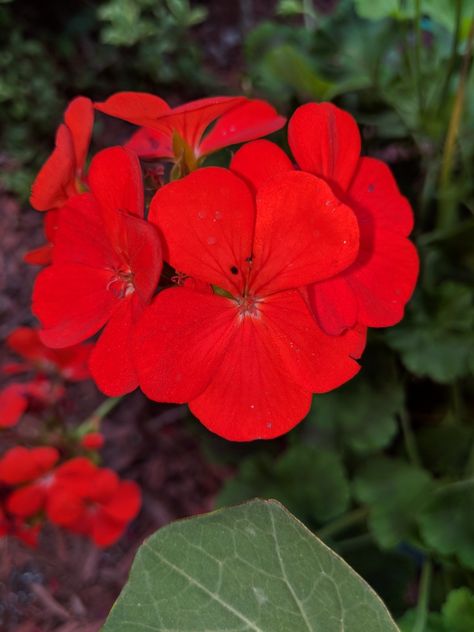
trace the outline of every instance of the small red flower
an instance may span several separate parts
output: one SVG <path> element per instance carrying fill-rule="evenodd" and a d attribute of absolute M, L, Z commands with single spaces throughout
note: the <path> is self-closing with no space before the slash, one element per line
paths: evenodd
<path fill-rule="evenodd" d="M 3 366 L 2 371 L 7 374 L 12 375 L 28 372 L 35 372 L 35 377 L 26 382 L 12 382 L 0 391 L 0 427 L 6 428 L 15 425 L 32 402 L 45 406 L 56 403 L 64 394 L 64 387 L 49 378 L 59 377 L 64 380 L 79 381 L 89 379 L 88 359 L 93 346 L 89 344 L 81 344 L 67 349 L 55 350 L 46 347 L 41 341 L 37 330 L 26 327 L 20 327 L 13 331 L 7 338 L 6 343 L 9 348 L 23 358 L 23 362 L 10 363 Z"/>
<path fill-rule="evenodd" d="M 217 97 L 201 99 L 173 108 L 160 98 L 146 93 L 128 92 L 121 92 L 113 95 L 104 102 L 95 104 L 95 108 L 103 113 L 123 119 L 142 128 L 127 142 L 127 147 L 146 159 L 180 157 L 176 155 L 188 147 L 194 160 L 230 145 L 240 143 L 269 134 L 284 126 L 286 119 L 278 115 L 275 109 L 263 100 L 250 100 L 244 97 Z M 206 133 L 212 122 L 216 122 L 212 129 Z M 181 142 L 176 143 L 178 137 Z"/>
<path fill-rule="evenodd" d="M 91 163 L 88 179 L 91 192 L 71 198 L 65 207 L 59 211 L 59 223 L 52 265 L 38 274 L 33 295 L 33 312 L 38 316 L 43 328 L 40 334 L 45 344 L 57 348 L 73 345 L 91 336 L 105 326 L 90 358 L 91 373 L 100 388 L 109 395 L 119 395 L 134 389 L 138 383 L 130 355 L 130 339 L 134 324 L 151 298 L 161 273 L 161 248 L 156 228 L 143 220 L 144 209 L 143 188 L 139 163 L 135 155 L 117 146 L 100 152 Z"/>
<path fill-rule="evenodd" d="M 21 519 L 14 516 L 9 516 L 4 509 L 0 505 L 0 537 L 12 536 L 15 537 L 28 546 L 34 548 L 37 546 L 38 539 L 41 528 L 41 525 L 37 524 L 33 526 L 29 525 Z"/>
<path fill-rule="evenodd" d="M 245 182 L 224 168 L 205 168 L 160 189 L 152 200 L 149 219 L 158 226 L 165 240 L 165 257 L 174 268 L 197 280 L 196 286 L 190 284 L 162 291 L 146 311 L 136 327 L 135 356 L 141 387 L 151 399 L 167 402 L 188 402 L 192 411 L 208 428 L 227 439 L 242 440 L 274 437 L 286 432 L 302 419 L 309 409 L 312 393 L 330 391 L 355 375 L 360 368 L 353 358 L 359 356 L 364 346 L 364 332 L 352 331 L 338 338 L 328 336 L 316 325 L 297 287 L 333 276 L 352 263 L 358 251 L 358 231 L 356 218 L 350 209 L 338 200 L 324 181 L 312 175 L 298 172 L 288 173 L 260 188 L 256 200 Z M 202 284 L 213 285 L 214 292 L 201 290 Z"/>
<path fill-rule="evenodd" d="M 16 447 L 9 450 L 0 460 L 0 482 L 10 486 L 23 485 L 10 493 L 5 504 L 8 512 L 17 517 L 24 518 L 33 516 L 42 510 L 46 502 L 52 471 L 59 458 L 59 453 L 55 448 L 49 447 L 28 448 Z"/>
<path fill-rule="evenodd" d="M 132 481 L 121 481 L 113 471 L 105 468 L 98 468 L 86 459 L 79 457 L 66 463 L 58 468 L 55 475 L 55 481 L 48 499 L 47 512 L 49 519 L 56 524 L 77 533 L 89 535 L 98 547 L 110 546 L 120 538 L 129 522 L 137 515 L 141 505 L 141 496 L 139 487 Z"/>
<path fill-rule="evenodd" d="M 400 192 L 387 165 L 378 160 L 360 156 L 360 137 L 356 122 L 349 114 L 329 103 L 316 104 L 312 103 L 299 107 L 290 119 L 288 133 L 290 147 L 301 170 L 311 173 L 327 181 L 336 196 L 354 210 L 358 220 L 360 232 L 360 250 L 357 258 L 351 266 L 334 277 L 308 286 L 308 300 L 319 323 L 328 334 L 337 335 L 359 323 L 371 327 L 383 327 L 395 324 L 403 317 L 404 307 L 411 296 L 417 280 L 419 264 L 415 247 L 407 238 L 413 227 L 413 214 L 408 201 Z M 260 141 L 244 146 L 235 154 L 231 168 L 258 189 L 267 180 L 292 170 L 293 166 L 284 152 L 275 145 L 266 141 Z"/>
<path fill-rule="evenodd" d="M 24 371 L 32 370 L 49 375 L 56 374 L 69 381 L 81 381 L 89 378 L 88 361 L 93 345 L 89 344 L 82 344 L 62 349 L 52 349 L 44 345 L 37 329 L 26 327 L 18 327 L 6 339 L 7 346 L 18 355 L 24 358 L 25 362 L 12 365 L 4 365 L 4 371 L 8 373 Z"/>
<path fill-rule="evenodd" d="M 99 450 L 103 447 L 104 443 L 104 437 L 101 433 L 97 432 L 92 432 L 87 434 L 82 438 L 80 443 L 82 447 L 86 448 L 88 450 Z"/>
<path fill-rule="evenodd" d="M 91 101 L 84 97 L 76 97 L 69 105 L 64 114 L 64 123 L 59 126 L 56 136 L 56 146 L 52 153 L 41 169 L 33 184 L 30 202 L 35 210 L 46 211 L 61 207 L 71 195 L 81 192 L 81 184 L 84 179 L 84 169 L 93 126 L 93 106 Z"/>

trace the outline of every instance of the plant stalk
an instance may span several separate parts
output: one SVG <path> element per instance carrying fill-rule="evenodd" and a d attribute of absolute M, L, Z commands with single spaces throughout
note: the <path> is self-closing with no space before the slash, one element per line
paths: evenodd
<path fill-rule="evenodd" d="M 455 218 L 454 214 L 455 208 L 452 202 L 447 199 L 450 185 L 454 162 L 456 141 L 459 135 L 462 116 L 464 110 L 467 82 L 472 59 L 474 40 L 474 18 L 472 18 L 467 41 L 467 46 L 463 61 L 457 90 L 453 107 L 451 114 L 445 141 L 442 158 L 440 178 L 440 201 L 437 228 L 442 230 L 448 228 L 453 225 Z"/>

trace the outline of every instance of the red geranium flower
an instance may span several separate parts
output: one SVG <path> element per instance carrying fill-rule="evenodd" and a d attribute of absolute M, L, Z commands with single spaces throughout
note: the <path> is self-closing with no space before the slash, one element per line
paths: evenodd
<path fill-rule="evenodd" d="M 132 390 L 138 385 L 130 354 L 130 341 L 132 328 L 150 299 L 161 273 L 161 247 L 156 229 L 143 219 L 144 205 L 141 171 L 136 155 L 118 147 L 102 151 L 92 161 L 88 178 L 91 192 L 71 198 L 59 213 L 59 223 L 53 255 L 53 264 L 38 275 L 33 293 L 33 310 L 42 324 L 41 339 L 49 346 L 59 348 L 78 343 L 105 327 L 91 355 L 90 363 L 91 373 L 101 389 L 109 395 L 118 395 Z"/>
<path fill-rule="evenodd" d="M 51 480 L 51 473 L 59 458 L 59 453 L 55 448 L 49 447 L 28 448 L 20 447 L 13 447 L 0 460 L 0 482 L 10 486 L 22 485 L 23 486 L 11 492 L 6 501 L 6 506 L 9 513 L 22 518 L 33 516 L 43 509 L 46 501 Z"/>
<path fill-rule="evenodd" d="M 45 211 L 61 207 L 67 200 L 71 196 L 82 191 L 82 184 L 84 177 L 84 169 L 93 126 L 93 105 L 89 98 L 82 97 L 76 97 L 69 105 L 64 114 L 64 123 L 59 126 L 56 135 L 56 146 L 38 174 L 32 186 L 32 193 L 30 199 L 30 203 L 36 210 Z"/>
<path fill-rule="evenodd" d="M 408 200 L 401 194 L 387 165 L 378 160 L 360 156 L 360 137 L 356 122 L 349 114 L 329 103 L 303 105 L 297 109 L 289 123 L 289 144 L 300 168 L 327 181 L 336 196 L 350 206 L 357 215 L 360 232 L 360 250 L 357 258 L 351 266 L 334 277 L 308 286 L 308 299 L 317 320 L 327 333 L 336 335 L 358 323 L 372 327 L 383 327 L 395 324 L 403 317 L 404 307 L 415 287 L 419 265 L 415 247 L 407 238 L 413 227 L 413 215 Z M 231 168 L 244 177 L 258 189 L 268 179 L 293 169 L 291 162 L 280 148 L 266 140 L 245 145 L 235 154 Z"/>
<path fill-rule="evenodd" d="M 0 505 L 0 537 L 11 536 L 15 537 L 28 546 L 33 548 L 37 546 L 38 539 L 41 528 L 41 525 L 37 524 L 30 526 L 22 520 L 17 517 L 9 516 Z"/>
<path fill-rule="evenodd" d="M 65 527 L 74 532 L 90 536 L 98 547 L 110 546 L 120 538 L 129 522 L 137 516 L 141 503 L 140 488 L 132 481 L 121 481 L 113 471 L 105 468 L 98 468 L 85 458 L 78 457 L 60 466 L 55 473 L 55 480 L 48 499 L 47 512 L 49 519 L 57 525 Z"/>
<path fill-rule="evenodd" d="M 81 344 L 67 349 L 55 350 L 46 347 L 41 341 L 37 330 L 26 327 L 16 328 L 8 337 L 6 343 L 9 348 L 23 358 L 23 362 L 9 363 L 2 367 L 3 372 L 10 375 L 35 371 L 35 378 L 25 382 L 13 382 L 0 391 L 0 427 L 9 427 L 17 423 L 32 401 L 47 405 L 54 403 L 63 396 L 64 390 L 61 385 L 51 381 L 50 377 L 59 377 L 64 380 L 77 381 L 88 379 L 90 375 L 88 368 L 88 359 L 93 346 L 89 344 Z"/>
<path fill-rule="evenodd" d="M 174 268 L 196 279 L 197 283 L 165 290 L 159 294 L 138 323 L 135 339 L 135 355 L 141 387 L 151 399 L 168 402 L 189 402 L 191 410 L 208 428 L 227 439 L 246 440 L 275 437 L 287 431 L 303 418 L 309 409 L 312 393 L 331 390 L 355 375 L 360 367 L 353 358 L 359 356 L 364 345 L 364 332 L 352 331 L 338 338 L 327 336 L 316 325 L 297 287 L 333 276 L 352 263 L 358 251 L 358 231 L 356 218 L 350 209 L 338 200 L 324 181 L 309 174 L 295 172 L 283 175 L 259 190 L 256 200 L 243 180 L 225 169 L 205 167 L 160 189 L 152 200 L 149 218 L 160 229 L 166 244 L 166 258 Z M 213 286 L 215 292 L 199 290 L 202 283 Z"/>
<path fill-rule="evenodd" d="M 121 92 L 113 95 L 104 102 L 95 104 L 96 109 L 109 115 L 117 117 L 142 127 L 127 143 L 127 147 L 144 159 L 165 158 L 184 159 L 189 166 L 198 159 L 227 146 L 257 138 L 271 133 L 284 126 L 286 119 L 278 114 L 272 106 L 262 100 L 250 100 L 244 97 L 217 97 L 201 99 L 173 108 L 160 98 L 151 94 L 134 92 Z M 206 135 L 205 132 L 215 120 L 215 125 Z"/>

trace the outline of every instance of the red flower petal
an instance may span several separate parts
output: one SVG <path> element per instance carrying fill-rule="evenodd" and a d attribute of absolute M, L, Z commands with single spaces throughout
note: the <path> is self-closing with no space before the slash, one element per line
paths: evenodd
<path fill-rule="evenodd" d="M 316 393 L 323 393 L 338 387 L 356 375 L 360 369 L 359 364 L 352 358 L 359 357 L 365 343 L 365 332 L 348 336 L 335 337 L 326 335 L 316 324 L 299 292 L 295 290 L 275 294 L 265 299 L 261 304 L 262 328 L 265 327 L 265 334 L 272 338 L 275 353 L 281 358 L 276 360 L 287 375 L 304 388 Z"/>
<path fill-rule="evenodd" d="M 282 174 L 279 179 L 269 181 L 257 191 L 257 218 L 253 251 L 255 275 L 251 283 L 255 294 L 267 293 L 303 286 L 313 281 L 331 277 L 347 267 L 354 261 L 358 250 L 359 232 L 356 217 L 350 208 L 338 200 L 324 181 L 309 174 L 295 171 Z"/>
<path fill-rule="evenodd" d="M 17 354 L 28 360 L 36 360 L 44 358 L 46 350 L 41 341 L 37 330 L 27 327 L 19 327 L 10 333 L 6 340 L 6 343 L 9 348 Z"/>
<path fill-rule="evenodd" d="M 136 483 L 132 481 L 120 481 L 117 491 L 113 497 L 103 505 L 103 512 L 110 518 L 119 522 L 125 523 L 135 518 L 139 511 L 141 506 L 141 494 L 140 489 Z"/>
<path fill-rule="evenodd" d="M 80 264 L 84 266 L 98 268 L 112 268 L 120 266 L 120 260 L 113 248 L 104 223 L 99 205 L 91 194 L 87 193 L 71 197 L 62 209 L 56 212 L 56 242 L 53 255 L 53 264 Z"/>
<path fill-rule="evenodd" d="M 133 134 L 129 140 L 125 143 L 124 147 L 128 150 L 136 153 L 139 158 L 146 160 L 150 160 L 163 157 L 168 157 L 170 158 L 174 156 L 172 145 L 172 140 L 169 134 L 146 128 L 141 128 Z"/>
<path fill-rule="evenodd" d="M 27 408 L 28 402 L 25 396 L 23 385 L 18 383 L 14 383 L 7 386 L 2 390 L 0 392 L 0 428 L 5 428 L 13 426 L 21 419 L 21 417 Z"/>
<path fill-rule="evenodd" d="M 107 468 L 98 468 L 95 473 L 91 487 L 87 499 L 100 504 L 109 502 L 119 491 L 120 482 L 117 474 L 113 471 Z"/>
<path fill-rule="evenodd" d="M 49 243 L 42 246 L 32 250 L 26 252 L 23 258 L 23 261 L 31 265 L 37 265 L 41 266 L 48 265 L 52 262 L 52 255 L 53 245 Z"/>
<path fill-rule="evenodd" d="M 72 136 L 70 130 L 62 123 L 57 130 L 55 148 L 39 172 L 32 186 L 32 192 L 29 203 L 38 211 L 45 211 L 62 206 L 74 191 L 71 187 L 75 177 L 75 154 Z"/>
<path fill-rule="evenodd" d="M 95 109 L 104 113 L 124 120 L 134 124 L 141 125 L 140 121 L 148 119 L 153 119 L 167 112 L 171 109 L 164 100 L 154 95 L 148 93 L 136 92 L 118 92 L 107 99 L 106 101 L 94 104 Z"/>
<path fill-rule="evenodd" d="M 78 495 L 65 488 L 52 487 L 47 499 L 46 510 L 49 520 L 56 525 L 69 527 L 83 518 L 85 508 L 83 499 Z"/>
<path fill-rule="evenodd" d="M 71 101 L 64 114 L 64 120 L 71 133 L 74 149 L 76 168 L 79 176 L 85 164 L 90 143 L 93 125 L 94 115 L 93 106 L 91 100 L 85 97 L 77 97 Z"/>
<path fill-rule="evenodd" d="M 230 168 L 233 172 L 242 177 L 256 190 L 272 177 L 277 177 L 289 171 L 295 170 L 290 160 L 283 150 L 275 144 L 265 140 L 258 140 L 244 145 L 236 152 L 232 159 Z"/>
<path fill-rule="evenodd" d="M 355 121 L 351 115 L 330 103 L 309 103 L 298 108 L 290 119 L 288 129 L 288 139 L 293 154 L 299 166 L 303 170 L 323 178 L 340 189 L 345 190 L 351 182 L 358 163 L 361 145 L 359 130 Z"/>
<path fill-rule="evenodd" d="M 242 272 L 251 253 L 251 244 L 255 215 L 254 204 L 250 191 L 243 181 L 226 169 L 211 167 L 199 170 L 180 180 L 173 182 L 158 190 L 151 203 L 149 217 L 149 221 L 157 225 L 164 237 L 165 245 L 165 258 L 177 270 L 231 292 L 238 292 L 242 284 Z M 232 273 L 234 267 L 239 271 L 236 275 Z"/>
<path fill-rule="evenodd" d="M 104 435 L 100 433 L 96 432 L 91 432 L 86 435 L 81 439 L 80 444 L 83 447 L 88 450 L 99 450 L 103 447 L 105 440 Z"/>
<path fill-rule="evenodd" d="M 370 327 L 384 327 L 394 325 L 402 319 L 405 305 L 411 296 L 415 287 L 419 269 L 419 261 L 416 249 L 410 241 L 389 231 L 380 229 L 375 231 L 369 242 L 365 238 L 361 240 L 361 254 L 356 263 L 351 267 L 347 277 L 348 283 L 358 298 L 359 312 L 359 321 Z"/>
<path fill-rule="evenodd" d="M 232 338 L 236 313 L 235 305 L 229 300 L 217 295 L 201 293 L 183 288 L 171 288 L 160 293 L 137 324 L 134 347 L 135 361 L 141 387 L 147 396 L 156 401 L 180 403 L 186 402 L 198 396 L 208 385 Z"/>
<path fill-rule="evenodd" d="M 383 162 L 373 158 L 364 157 L 360 159 L 357 170 L 348 192 L 353 205 L 361 225 L 370 218 L 377 229 L 383 228 L 404 236 L 408 236 L 413 228 L 413 213 L 409 202 L 400 192 L 396 182 L 388 166 Z"/>
<path fill-rule="evenodd" d="M 125 299 L 106 325 L 99 338 L 90 357 L 90 370 L 95 383 L 102 392 L 111 397 L 119 396 L 132 391 L 139 385 L 132 357 L 131 339 L 134 328 L 133 308 L 132 299 Z"/>
<path fill-rule="evenodd" d="M 110 518 L 103 512 L 99 512 L 96 517 L 92 521 L 91 528 L 89 534 L 97 547 L 102 548 L 110 546 L 119 540 L 125 531 L 127 524 L 122 522 L 118 522 Z"/>
<path fill-rule="evenodd" d="M 311 401 L 311 392 L 299 385 L 288 374 L 275 347 L 274 331 L 266 328 L 268 320 L 264 319 L 244 318 L 237 330 L 232 342 L 227 348 L 225 353 L 212 375 L 212 380 L 204 392 L 189 404 L 191 410 L 208 429 L 229 440 L 236 441 L 244 441 L 273 438 L 289 431 L 307 414 Z"/>
<path fill-rule="evenodd" d="M 34 289 L 32 310 L 42 324 L 41 339 L 47 345 L 53 347 L 67 347 L 78 343 L 94 334 L 107 322 L 117 305 L 119 299 L 106 289 L 111 277 L 110 271 L 73 264 L 63 264 L 59 266 L 54 265 L 43 270 L 37 277 Z"/>
<path fill-rule="evenodd" d="M 10 485 L 14 485 L 31 481 L 49 471 L 55 464 L 59 458 L 59 453 L 55 448 L 47 447 L 34 448 L 30 449 L 18 446 L 11 449 L 0 459 L 0 481 Z"/>
<path fill-rule="evenodd" d="M 146 127 L 169 134 L 171 138 L 175 130 L 186 142 L 197 155 L 199 151 L 199 144 L 206 129 L 216 119 L 237 106 L 247 101 L 246 97 L 212 97 L 192 101 L 172 109 L 170 112 L 162 114 L 155 120 L 143 121 L 141 124 Z"/>
<path fill-rule="evenodd" d="M 251 100 L 236 107 L 221 116 L 212 129 L 201 142 L 199 148 L 199 155 L 205 155 L 230 145 L 244 142 L 267 135 L 279 129 L 285 125 L 286 121 L 285 117 L 278 115 L 277 111 L 267 102 L 260 100 Z"/>
<path fill-rule="evenodd" d="M 340 335 L 344 330 L 355 326 L 358 318 L 358 303 L 356 295 L 354 291 L 348 282 L 347 275 L 344 273 L 333 278 L 308 286 L 308 296 L 311 307 L 321 327 L 330 335 Z"/>
<path fill-rule="evenodd" d="M 24 518 L 33 516 L 43 509 L 46 497 L 45 487 L 41 485 L 34 484 L 32 485 L 28 485 L 14 491 L 8 496 L 6 504 L 7 510 L 12 514 Z"/>
<path fill-rule="evenodd" d="M 94 157 L 91 163 L 88 176 L 88 183 L 92 193 L 106 215 L 111 213 L 115 218 L 117 211 L 129 213 L 143 218 L 144 210 L 144 204 L 142 174 L 139 162 L 135 154 L 120 147 L 113 147 L 101 151 Z"/>

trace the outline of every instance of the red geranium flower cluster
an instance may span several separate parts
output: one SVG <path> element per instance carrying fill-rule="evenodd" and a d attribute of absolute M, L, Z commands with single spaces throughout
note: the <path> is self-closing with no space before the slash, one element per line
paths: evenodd
<path fill-rule="evenodd" d="M 283 127 L 284 121 L 269 104 L 234 96 L 203 99 L 171 109 L 160 97 L 141 93 L 118 93 L 94 108 L 141 127 L 125 146 L 105 149 L 95 156 L 85 176 L 84 157 L 91 133 L 91 103 L 80 97 L 69 106 L 55 149 L 33 186 L 32 206 L 55 214 L 52 263 L 37 276 L 32 308 L 42 324 L 41 337 L 46 345 L 56 348 L 73 345 L 99 333 L 90 361 L 91 376 L 107 395 L 121 395 L 139 386 L 152 399 L 163 402 L 188 403 L 193 413 L 211 430 L 231 440 L 271 438 L 288 431 L 306 415 L 313 395 L 334 389 L 357 374 L 368 327 L 384 327 L 398 322 L 415 285 L 419 266 L 416 250 L 407 238 L 414 222 L 408 201 L 402 196 L 387 165 L 377 160 L 360 156 L 361 143 L 357 125 L 349 114 L 330 104 L 309 104 L 298 108 L 289 121 L 288 138 L 294 161 L 272 142 L 255 139 Z M 168 181 L 159 187 L 149 205 L 145 205 L 140 159 L 173 163 Z M 245 142 L 227 168 L 201 167 L 207 155 L 229 145 Z M 73 105 L 83 118 L 83 128 L 71 114 Z"/>
<path fill-rule="evenodd" d="M 88 343 L 62 349 L 52 349 L 45 346 L 41 340 L 36 329 L 21 327 L 13 331 L 6 340 L 6 344 L 11 350 L 22 358 L 22 362 L 4 364 L 1 371 L 7 375 L 27 374 L 30 378 L 20 382 L 16 380 L 10 383 L 0 391 L 0 428 L 13 427 L 19 420 L 30 404 L 34 403 L 37 406 L 44 407 L 55 403 L 64 396 L 64 381 L 81 381 L 89 378 L 88 359 L 94 345 Z"/>
<path fill-rule="evenodd" d="M 5 453 L 0 460 L 0 485 L 6 486 L 7 492 L 3 511 L 0 511 L 0 535 L 14 535 L 33 546 L 40 530 L 46 519 L 54 524 L 65 528 L 74 533 L 79 533 L 90 537 L 98 547 L 106 547 L 116 542 L 121 536 L 129 523 L 138 513 L 141 503 L 140 489 L 133 481 L 121 481 L 113 470 L 98 467 L 87 458 L 77 457 L 57 465 L 60 457 L 58 450 L 51 447 L 26 448 L 14 447 Z"/>

